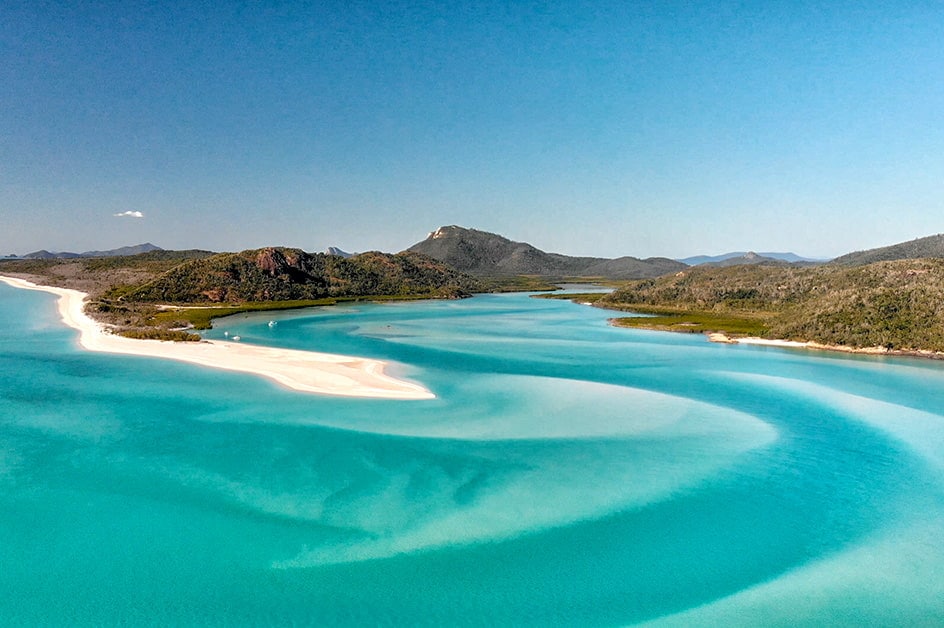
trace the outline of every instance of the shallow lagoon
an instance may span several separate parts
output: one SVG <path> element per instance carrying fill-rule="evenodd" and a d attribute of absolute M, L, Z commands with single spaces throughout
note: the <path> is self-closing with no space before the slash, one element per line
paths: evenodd
<path fill-rule="evenodd" d="M 438 395 L 433 401 L 350 400 L 288 392 L 263 379 L 159 360 L 87 353 L 74 346 L 75 333 L 57 321 L 53 296 L 0 286 L 0 591 L 0 621 L 5 624 L 327 624 L 652 625 L 944 624 L 944 425 L 944 365 L 934 362 L 709 344 L 702 337 L 610 328 L 607 311 L 523 295 L 490 295 L 462 301 L 354 305 L 284 313 L 230 317 L 219 321 L 208 337 L 239 334 L 243 341 L 393 360 L 392 373 L 421 382 Z"/>

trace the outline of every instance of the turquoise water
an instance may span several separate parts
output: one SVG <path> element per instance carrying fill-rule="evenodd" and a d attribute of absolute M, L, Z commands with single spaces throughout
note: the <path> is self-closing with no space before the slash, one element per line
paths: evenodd
<path fill-rule="evenodd" d="M 241 341 L 391 359 L 393 373 L 425 384 L 438 396 L 434 401 L 351 400 L 288 392 L 261 378 L 159 360 L 88 353 L 75 347 L 76 333 L 58 322 L 52 295 L 0 286 L 0 625 L 633 625 L 943 625 L 944 613 L 944 369 L 940 363 L 709 344 L 701 337 L 610 328 L 603 310 L 520 295 L 490 295 L 462 301 L 343 306 L 278 315 L 221 319 L 207 337 L 240 334 Z"/>

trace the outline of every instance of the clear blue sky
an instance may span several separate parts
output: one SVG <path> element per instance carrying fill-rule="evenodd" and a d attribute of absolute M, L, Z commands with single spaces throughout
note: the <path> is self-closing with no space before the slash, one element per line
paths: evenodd
<path fill-rule="evenodd" d="M 402 250 L 440 225 L 457 224 L 495 232 L 561 253 L 679 257 L 732 250 L 785 250 L 825 257 L 944 231 L 944 3 L 934 2 L 424 2 L 55 2 L 3 0 L 0 4 L 0 253 L 100 249 L 149 241 L 166 248 L 232 250 L 278 244 L 318 251 L 331 244 L 350 250 Z"/>

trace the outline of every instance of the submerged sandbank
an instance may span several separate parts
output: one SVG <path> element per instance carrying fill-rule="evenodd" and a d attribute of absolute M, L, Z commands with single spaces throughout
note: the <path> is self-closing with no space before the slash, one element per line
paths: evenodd
<path fill-rule="evenodd" d="M 49 292 L 58 295 L 58 310 L 64 323 L 80 332 L 79 343 L 83 348 L 93 351 L 170 359 L 216 368 L 249 373 L 266 377 L 294 390 L 331 395 L 393 399 L 431 399 L 436 396 L 422 386 L 394 378 L 384 373 L 385 361 L 314 352 L 276 348 L 222 341 L 178 342 L 131 339 L 110 333 L 106 327 L 84 313 L 84 303 L 88 295 L 78 290 L 38 285 L 22 279 L 0 276 L 0 280 L 14 287 Z"/>

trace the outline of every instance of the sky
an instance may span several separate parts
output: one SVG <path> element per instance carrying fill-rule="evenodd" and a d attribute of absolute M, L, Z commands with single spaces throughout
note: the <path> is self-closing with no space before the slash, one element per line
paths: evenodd
<path fill-rule="evenodd" d="M 231 251 L 279 244 L 317 251 L 333 245 L 349 251 L 405 249 L 441 225 L 454 224 L 494 232 L 551 251 L 574 255 L 682 257 L 739 250 L 790 251 L 812 257 L 826 257 L 944 232 L 944 5 L 941 1 L 823 2 L 463 1 L 174 2 L 0 0 L 0 253 L 101 250 L 148 241 L 164 248 Z"/>

